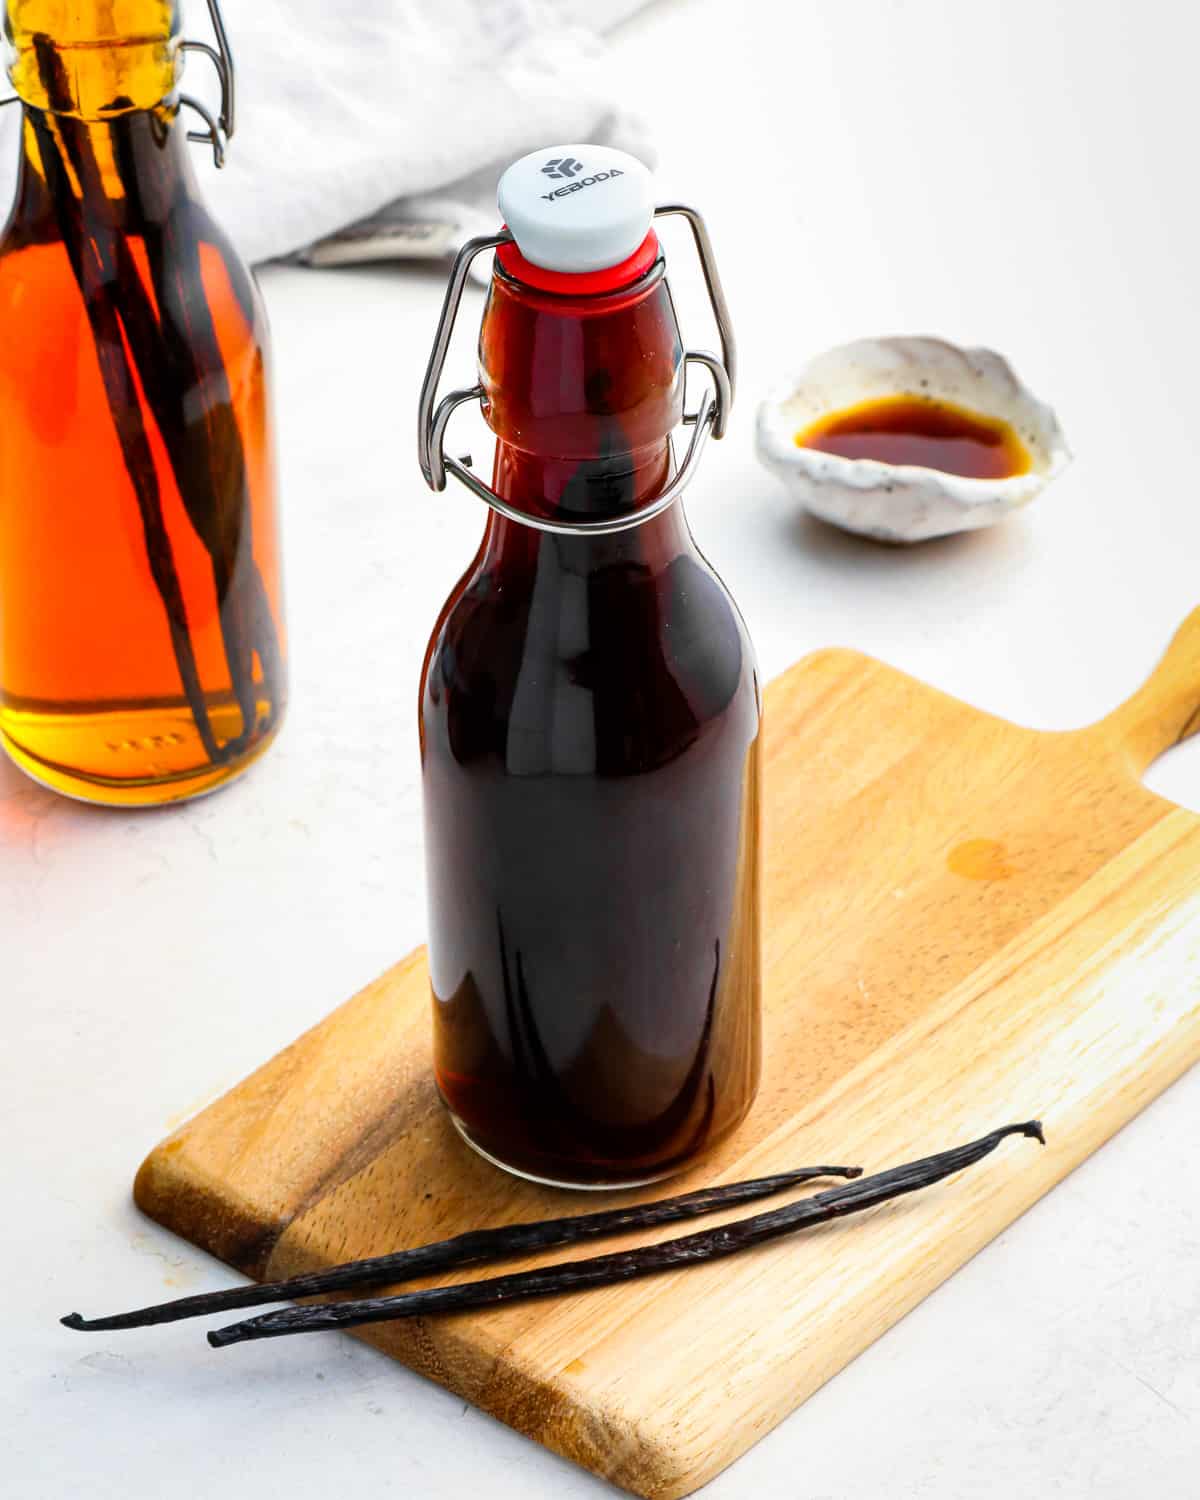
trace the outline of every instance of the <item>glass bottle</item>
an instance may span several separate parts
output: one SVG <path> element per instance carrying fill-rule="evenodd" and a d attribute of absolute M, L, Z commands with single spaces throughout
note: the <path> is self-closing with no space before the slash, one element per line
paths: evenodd
<path fill-rule="evenodd" d="M 51 788 L 95 803 L 152 804 L 198 795 L 236 776 L 273 741 L 285 709 L 286 685 L 265 315 L 253 279 L 196 193 L 177 83 L 183 49 L 175 0 L 7 0 L 5 35 L 22 117 L 16 198 L 0 244 L 0 742 L 18 765 Z M 219 12 L 210 0 L 230 84 Z M 209 120 L 218 155 L 224 138 Z"/>
<path fill-rule="evenodd" d="M 436 1075 L 440 1092 L 460 1133 L 487 1158 L 520 1175 L 562 1186 L 607 1187 L 653 1180 L 673 1173 L 732 1132 L 750 1108 L 759 1077 L 760 697 L 753 649 L 733 599 L 697 549 L 679 502 L 663 494 L 672 480 L 671 434 L 683 421 L 684 355 L 659 244 L 652 228 L 619 264 L 566 273 L 525 257 L 513 204 L 506 214 L 517 243 L 500 243 L 480 333 L 480 396 L 496 442 L 492 491 L 473 485 L 493 505 L 480 551 L 442 610 L 426 655 L 420 702 Z M 649 175 L 632 158 L 586 146 L 536 153 L 534 174 L 544 161 L 622 162 L 619 173 Z M 627 236 L 593 253 L 610 260 L 629 242 Z"/>

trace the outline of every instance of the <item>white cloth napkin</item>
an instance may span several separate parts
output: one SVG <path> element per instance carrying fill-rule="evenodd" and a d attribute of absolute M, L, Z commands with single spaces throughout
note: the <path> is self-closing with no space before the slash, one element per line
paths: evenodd
<path fill-rule="evenodd" d="M 325 262 L 385 255 L 404 257 L 447 253 L 469 235 L 497 225 L 493 194 L 498 173 L 506 163 L 532 149 L 562 141 L 594 140 L 649 156 L 643 126 L 615 104 L 620 82 L 607 67 L 599 32 L 637 10 L 644 0 L 356 0 L 222 0 L 236 66 L 238 116 L 224 171 L 216 171 L 204 146 L 194 146 L 206 200 L 247 259 L 257 262 L 300 252 L 325 241 L 309 258 Z M 19 108 L 0 109 L 0 218 L 13 192 Z M 182 86 L 215 109 L 218 93 L 214 71 L 202 55 L 191 53 Z M 184 0 L 187 37 L 212 41 L 205 0 Z M 190 128 L 203 128 L 199 118 L 185 111 Z M 386 210 L 375 223 L 359 223 Z"/>

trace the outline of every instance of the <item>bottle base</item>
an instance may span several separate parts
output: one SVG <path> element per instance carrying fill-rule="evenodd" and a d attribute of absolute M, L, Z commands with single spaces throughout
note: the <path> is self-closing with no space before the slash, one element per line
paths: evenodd
<path fill-rule="evenodd" d="M 447 1107 L 449 1117 L 460 1137 L 474 1152 L 493 1166 L 516 1178 L 543 1186 L 564 1190 L 606 1192 L 632 1189 L 653 1184 L 678 1175 L 692 1165 L 692 1161 L 673 1164 L 658 1171 L 634 1173 L 626 1177 L 618 1175 L 602 1180 L 573 1180 L 566 1176 L 543 1175 L 504 1160 L 487 1149 L 473 1137 L 468 1126 Z"/>
<path fill-rule="evenodd" d="M 195 741 L 195 729 L 187 711 L 140 713 L 132 731 L 130 713 L 51 715 L 21 713 L 6 709 L 0 712 L 0 746 L 9 760 L 34 782 L 71 800 L 92 805 L 119 807 L 155 807 L 202 798 L 236 779 L 264 754 L 277 736 L 283 716 L 280 711 L 269 729 L 251 746 L 227 763 L 195 765 L 188 741 Z M 97 744 L 111 756 L 141 754 L 149 760 L 142 774 L 109 774 L 98 762 Z M 82 735 L 87 746 L 88 767 L 68 763 L 65 754 L 80 747 Z M 40 742 L 36 751 L 30 741 Z"/>

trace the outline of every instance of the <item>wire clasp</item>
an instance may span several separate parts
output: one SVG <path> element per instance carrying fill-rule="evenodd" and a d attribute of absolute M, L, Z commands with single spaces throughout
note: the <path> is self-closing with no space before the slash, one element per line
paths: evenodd
<path fill-rule="evenodd" d="M 188 141 L 211 143 L 215 166 L 219 169 L 225 166 L 227 142 L 233 137 L 235 129 L 235 72 L 232 51 L 218 0 L 206 0 L 217 47 L 206 42 L 186 39 L 179 43 L 179 52 L 199 52 L 208 57 L 216 70 L 220 84 L 220 103 L 218 116 L 215 120 L 207 107 L 192 95 L 180 93 L 179 104 L 189 107 L 201 117 L 207 128 L 202 131 L 187 131 Z"/>

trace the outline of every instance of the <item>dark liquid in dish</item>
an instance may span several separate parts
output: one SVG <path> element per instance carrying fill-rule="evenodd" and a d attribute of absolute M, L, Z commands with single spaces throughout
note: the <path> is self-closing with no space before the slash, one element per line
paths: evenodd
<path fill-rule="evenodd" d="M 444 1100 L 471 1141 L 508 1167 L 547 1180 L 584 1186 L 665 1176 L 729 1133 L 745 1115 L 756 1091 L 759 1063 L 759 699 L 753 652 L 736 607 L 699 553 L 679 508 L 613 537 L 550 536 L 492 514 L 482 549 L 445 608 L 427 654 L 421 705 L 436 1075 Z M 660 265 L 628 292 L 578 299 L 533 292 L 498 275 L 485 316 L 480 351 L 489 422 L 499 437 L 493 483 L 525 511 L 576 517 L 635 509 L 660 490 L 670 472 L 667 434 L 679 423 L 682 392 L 678 331 Z"/>
<path fill-rule="evenodd" d="M 1011 425 L 952 403 L 913 395 L 904 394 L 866 402 L 829 414 L 796 435 L 796 445 L 852 459 L 869 459 L 897 466 L 918 466 L 975 479 L 1001 479 L 1026 473 L 1031 466 L 1030 454 Z"/>

